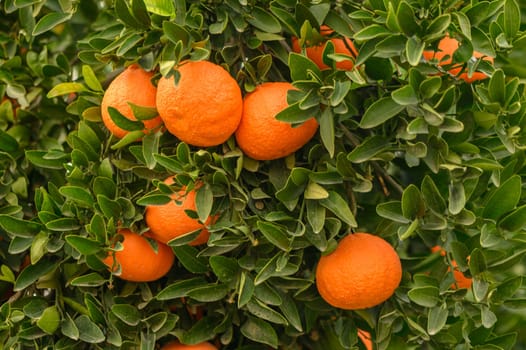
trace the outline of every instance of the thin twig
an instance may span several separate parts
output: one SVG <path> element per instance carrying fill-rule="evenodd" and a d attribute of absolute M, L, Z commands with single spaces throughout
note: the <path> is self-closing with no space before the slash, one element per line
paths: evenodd
<path fill-rule="evenodd" d="M 375 161 L 370 161 L 370 163 L 381 179 L 390 184 L 395 191 L 401 195 L 402 195 L 404 190 L 402 186 L 389 175 L 386 170 L 382 167 Z M 353 146 L 357 147 L 361 142 L 352 132 L 347 129 L 344 125 L 340 124 L 341 129 L 349 140 Z M 388 194 L 389 193 L 384 187 L 384 193 Z"/>

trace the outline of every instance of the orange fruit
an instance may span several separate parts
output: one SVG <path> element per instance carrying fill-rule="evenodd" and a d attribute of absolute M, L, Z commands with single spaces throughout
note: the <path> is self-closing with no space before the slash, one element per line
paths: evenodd
<path fill-rule="evenodd" d="M 375 235 L 367 233 L 354 233 L 346 236 L 339 242 L 336 249 L 331 253 L 320 258 L 316 271 L 316 285 L 321 296 L 326 302 L 335 307 L 350 310 L 364 309 L 378 305 L 391 297 L 401 281 L 402 271 L 400 259 L 394 248 L 385 240 Z"/>
<path fill-rule="evenodd" d="M 288 156 L 302 147 L 313 137 L 317 130 L 318 124 L 315 118 L 311 118 L 299 126 L 293 128 L 290 123 L 279 121 L 274 116 L 288 106 L 287 99 L 287 92 L 294 88 L 289 82 L 268 82 L 257 86 L 255 90 L 245 96 L 243 106 L 243 114 L 238 128 L 235 134 L 237 144 L 244 153 L 255 160 L 272 160 Z"/>
<path fill-rule="evenodd" d="M 208 61 L 187 61 L 177 68 L 180 75 L 177 85 L 172 78 L 161 78 L 159 82 L 156 101 L 158 111 L 168 131 L 187 144 L 202 147 L 214 146 L 224 143 L 235 131 L 240 121 L 242 110 L 242 96 L 241 91 L 235 79 L 221 66 Z"/>
<path fill-rule="evenodd" d="M 168 343 L 161 348 L 161 350 L 218 350 L 218 348 L 210 343 L 208 342 L 203 342 L 193 345 L 185 345 L 180 343 L 176 341 Z"/>
<path fill-rule="evenodd" d="M 447 35 L 441 39 L 438 45 L 438 51 L 427 50 L 422 54 L 427 61 L 434 59 L 438 61 L 440 66 L 444 66 L 451 65 L 453 61 L 452 56 L 459 46 L 459 41 Z M 463 68 L 460 66 L 449 69 L 449 73 L 454 76 L 457 76 L 467 82 L 470 83 L 480 80 L 486 79 L 487 75 L 481 72 L 474 72 L 470 77 L 467 72 L 462 72 Z M 481 58 L 492 63 L 494 60 L 492 57 L 484 56 L 481 52 L 473 51 L 473 58 Z"/>
<path fill-rule="evenodd" d="M 171 269 L 175 257 L 171 248 L 162 243 L 157 242 L 157 253 L 145 237 L 133 232 L 128 229 L 120 229 L 118 233 L 123 236 L 122 246 L 122 250 L 114 252 L 109 252 L 107 256 L 103 261 L 109 269 L 116 273 L 120 265 L 120 273 L 118 277 L 124 280 L 136 282 L 147 282 L 156 280 L 162 277 Z"/>
<path fill-rule="evenodd" d="M 465 288 L 466 289 L 470 288 L 472 283 L 472 279 L 464 275 L 463 272 L 458 269 L 458 265 L 455 260 L 451 261 L 453 268 L 453 274 L 455 282 L 451 286 L 452 289 L 461 288 Z M 440 252 L 441 257 L 446 255 L 446 251 L 439 246 L 435 246 L 431 248 L 432 253 L 433 252 Z M 448 268 L 448 271 L 451 271 L 451 268 Z"/>
<path fill-rule="evenodd" d="M 187 191 L 184 188 L 170 196 L 174 199 L 164 205 L 151 205 L 146 207 L 145 216 L 146 223 L 150 230 L 151 237 L 165 244 L 177 237 L 193 232 L 197 230 L 201 230 L 201 232 L 189 245 L 196 245 L 205 244 L 208 240 L 210 234 L 206 227 L 212 222 L 212 217 L 209 217 L 204 224 L 193 218 L 187 214 L 186 210 L 196 211 L 196 205 L 195 201 L 196 195 L 196 190 L 194 189 Z M 168 184 L 173 184 L 173 177 L 170 177 L 164 181 Z"/>
<path fill-rule="evenodd" d="M 131 120 L 137 120 L 133 114 L 132 109 L 128 103 L 145 107 L 156 107 L 156 87 L 152 84 L 151 79 L 154 74 L 146 71 L 135 63 L 127 68 L 113 80 L 105 91 L 101 104 L 101 109 L 102 121 L 110 132 L 117 137 L 122 138 L 130 132 L 117 126 L 112 119 L 108 111 L 108 107 L 112 107 L 118 110 L 122 115 Z M 152 119 L 144 120 L 145 133 L 160 126 L 162 123 L 161 117 L 157 116 Z"/>
<path fill-rule="evenodd" d="M 355 58 L 358 54 L 357 50 L 350 38 L 329 38 L 329 39 L 310 45 L 307 44 L 305 51 L 306 55 L 321 69 L 331 68 L 323 62 L 323 51 L 327 41 L 331 41 L 334 46 L 334 52 L 337 54 L 343 54 Z M 351 70 L 354 66 L 354 61 L 351 59 L 347 59 L 342 61 L 336 62 L 336 68 L 342 70 Z M 301 53 L 301 47 L 298 38 L 292 37 L 291 43 L 293 52 Z M 320 28 L 320 34 L 325 37 L 330 36 L 334 31 L 329 27 L 323 24 Z"/>
<path fill-rule="evenodd" d="M 369 332 L 361 329 L 358 329 L 357 333 L 358 337 L 362 342 L 367 350 L 373 350 L 373 342 L 371 336 Z"/>

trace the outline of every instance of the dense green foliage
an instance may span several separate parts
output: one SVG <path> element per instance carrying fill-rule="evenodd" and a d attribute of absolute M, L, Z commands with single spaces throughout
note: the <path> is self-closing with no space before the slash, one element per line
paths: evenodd
<path fill-rule="evenodd" d="M 354 349 L 364 346 L 357 339 L 357 327 L 370 332 L 378 349 L 515 349 L 525 347 L 526 303 L 525 261 L 526 247 L 526 194 L 522 194 L 526 165 L 526 67 L 526 6 L 519 0 L 473 1 L 461 0 L 223 1 L 163 0 L 5 0 L 0 3 L 0 201 L 0 341 L 5 349 L 150 349 L 176 338 L 189 344 L 209 340 L 226 349 Z M 297 124 L 315 115 L 321 126 L 315 138 L 294 155 L 275 161 L 257 162 L 241 154 L 233 138 L 221 146 L 204 149 L 190 147 L 161 130 L 138 139 L 140 130 L 121 140 L 111 137 L 100 120 L 100 102 L 107 84 L 125 65 L 136 62 L 164 77 L 184 59 L 207 59 L 225 66 L 247 94 L 261 81 L 291 81 L 299 90 L 289 95 L 290 106 L 277 118 Z M 152 283 L 127 283 L 110 274 L 101 262 L 120 226 L 145 231 L 144 209 L 147 204 L 166 203 L 172 190 L 161 181 L 173 174 L 179 186 L 203 183 L 198 192 L 196 217 L 219 214 L 207 246 L 188 247 L 189 236 L 170 242 L 178 260 L 167 276 Z M 338 239 L 352 230 L 377 233 L 390 242 L 402 257 L 404 279 L 393 297 L 378 307 L 357 311 L 338 310 L 321 301 L 313 281 L 317 258 L 334 248 Z M 290 53 L 290 37 L 316 41 L 321 23 L 334 28 L 334 35 L 352 38 L 359 52 L 353 71 L 321 70 L 301 53 Z M 447 32 L 463 43 L 452 58 L 469 72 L 481 70 L 491 78 L 470 84 L 444 72 L 448 69 L 422 59 L 423 50 L 432 49 Z M 474 281 L 470 289 L 453 288 L 453 261 Z M 341 58 L 328 43 L 323 58 L 333 67 Z M 470 58 L 474 50 L 495 58 L 494 64 Z M 124 128 L 136 130 L 138 124 L 115 120 Z M 437 244 L 446 250 L 445 256 L 430 251 Z"/>

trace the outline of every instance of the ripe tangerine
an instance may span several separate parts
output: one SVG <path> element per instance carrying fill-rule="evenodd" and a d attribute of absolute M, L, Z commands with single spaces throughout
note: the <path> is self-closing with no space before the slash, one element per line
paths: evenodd
<path fill-rule="evenodd" d="M 236 81 L 222 66 L 208 61 L 187 61 L 178 67 L 179 78 L 176 84 L 173 78 L 164 78 L 159 79 L 156 101 L 158 111 L 168 131 L 187 144 L 202 147 L 215 146 L 224 143 L 235 131 L 240 121 L 243 106 L 241 90 Z"/>
<path fill-rule="evenodd" d="M 206 227 L 213 222 L 213 218 L 209 217 L 204 223 L 199 222 L 198 220 L 189 216 L 186 211 L 196 211 L 196 189 L 188 190 L 183 189 L 171 195 L 172 200 L 166 204 L 160 205 L 150 205 L 146 207 L 145 216 L 146 223 L 150 230 L 151 237 L 165 244 L 177 237 L 193 232 L 197 230 L 202 230 L 199 234 L 189 245 L 199 245 L 207 243 L 210 234 Z M 165 184 L 173 184 L 173 177 L 170 177 L 165 180 Z"/>
<path fill-rule="evenodd" d="M 287 91 L 294 89 L 293 85 L 287 82 L 267 82 L 260 85 L 253 91 L 245 96 L 243 106 L 243 114 L 238 128 L 235 135 L 238 146 L 248 156 L 257 160 L 272 160 L 288 156 L 304 146 L 315 134 L 318 128 L 318 124 L 315 118 L 310 118 L 299 126 L 294 127 L 289 123 L 277 120 L 275 116 L 288 106 L 287 97 Z"/>
<path fill-rule="evenodd" d="M 129 103 L 132 103 L 138 106 L 149 107 L 156 107 L 156 98 L 157 88 L 152 84 L 151 80 L 154 74 L 146 71 L 137 64 L 133 64 L 120 73 L 109 85 L 104 94 L 101 104 L 101 111 L 102 121 L 110 132 L 118 138 L 122 138 L 130 132 L 123 129 L 116 125 L 110 115 L 108 108 L 112 107 L 116 109 L 125 117 L 136 122 L 137 118 L 134 115 Z M 159 116 L 143 121 L 145 133 L 158 127 L 162 124 L 162 119 Z"/>
<path fill-rule="evenodd" d="M 134 282 L 145 282 L 154 281 L 164 276 L 172 267 L 175 257 L 172 249 L 163 243 L 157 242 L 157 252 L 145 237 L 127 229 L 119 229 L 118 234 L 123 236 L 122 245 L 122 250 L 109 253 L 103 260 L 104 264 L 114 272 L 121 271 L 117 276 L 121 279 Z"/>
<path fill-rule="evenodd" d="M 354 233 L 346 236 L 339 242 L 337 248 L 331 253 L 320 258 L 316 271 L 316 285 L 322 298 L 331 305 L 342 309 L 353 310 L 369 308 L 377 305 L 387 300 L 393 295 L 401 280 L 402 274 L 402 268 L 399 256 L 392 246 L 385 240 L 375 235 L 367 233 Z"/>
<path fill-rule="evenodd" d="M 439 66 L 447 66 L 453 64 L 453 54 L 458 49 L 460 44 L 458 40 L 447 35 L 439 41 L 438 47 L 438 51 L 427 50 L 423 52 L 423 57 L 428 61 L 435 59 L 439 61 Z M 470 83 L 488 78 L 486 74 L 482 72 L 474 72 L 470 77 L 468 72 L 462 72 L 464 68 L 456 66 L 448 70 L 450 74 L 463 80 Z M 474 50 L 472 58 L 480 58 L 489 62 L 493 63 L 494 59 Z"/>
<path fill-rule="evenodd" d="M 453 275 L 455 282 L 451 286 L 452 289 L 456 289 L 458 288 L 465 289 L 469 289 L 472 284 L 472 279 L 465 276 L 463 272 L 458 269 L 458 265 L 456 261 L 452 259 L 451 263 L 453 268 Z M 437 245 L 431 248 L 432 253 L 439 252 L 441 256 L 445 256 L 446 254 L 445 250 L 441 247 Z M 451 268 L 448 268 L 448 272 L 451 271 Z"/>
<path fill-rule="evenodd" d="M 358 52 L 350 38 L 340 38 L 334 37 L 311 45 L 307 44 L 305 51 L 306 55 L 321 69 L 326 69 L 331 68 L 323 62 L 323 52 L 327 41 L 331 41 L 334 46 L 334 53 L 346 55 L 353 58 L 357 57 Z M 336 62 L 336 68 L 343 70 L 352 70 L 354 66 L 354 61 L 350 58 L 348 59 Z M 298 37 L 292 37 L 291 42 L 293 51 L 298 53 L 302 52 Z M 330 36 L 334 31 L 326 25 L 322 25 L 320 28 L 320 34 L 324 37 Z"/>

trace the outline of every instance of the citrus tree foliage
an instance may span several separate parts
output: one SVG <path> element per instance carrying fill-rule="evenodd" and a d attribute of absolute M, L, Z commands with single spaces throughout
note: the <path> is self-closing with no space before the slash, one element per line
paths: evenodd
<path fill-rule="evenodd" d="M 211 340 L 225 349 L 356 349 L 364 346 L 357 338 L 357 328 L 370 332 L 378 349 L 516 349 L 524 346 L 526 288 L 523 282 L 526 217 L 523 183 L 525 156 L 526 9 L 522 1 L 403 0 L 329 1 L 199 1 L 181 0 L 49 1 L 4 0 L 0 5 L 0 157 L 1 161 L 0 230 L 1 283 L 0 338 L 6 349 L 150 349 L 176 338 L 188 344 Z M 232 139 L 220 146 L 203 149 L 188 146 L 163 130 L 142 136 L 142 124 L 114 116 L 116 124 L 132 132 L 121 140 L 111 137 L 100 120 L 100 102 L 107 84 L 126 65 L 136 61 L 159 77 L 169 75 L 180 61 L 206 59 L 225 66 L 247 94 L 261 81 L 291 81 L 299 90 L 288 95 L 290 106 L 276 117 L 295 125 L 315 115 L 321 127 L 313 140 L 291 157 L 259 163 L 243 155 Z M 200 183 L 195 218 L 217 215 L 207 246 L 189 247 L 192 235 L 169 242 L 178 260 L 167 276 L 151 283 L 127 283 L 110 274 L 102 262 L 119 227 L 145 232 L 144 206 L 168 202 L 173 189 L 161 181 L 174 174 L 177 187 Z M 393 297 L 377 307 L 353 312 L 332 308 L 321 299 L 314 284 L 316 261 L 350 231 L 370 231 L 387 239 L 402 257 L 403 281 Z M 353 71 L 336 70 L 335 63 L 342 58 L 330 43 L 325 46 L 324 61 L 334 69 L 321 70 L 302 53 L 290 53 L 292 36 L 303 42 L 319 40 L 319 28 L 324 23 L 336 31 L 333 35 L 352 38 L 358 51 Z M 447 32 L 462 41 L 452 60 L 470 73 L 479 69 L 490 78 L 471 84 L 447 73 L 448 67 L 422 59 L 422 51 L 433 49 Z M 470 289 L 455 288 L 454 267 L 473 279 Z M 470 59 L 474 50 L 495 58 L 494 63 Z M 147 118 L 151 111 L 136 110 L 139 119 Z M 430 252 L 433 246 L 442 246 L 444 253 Z"/>

